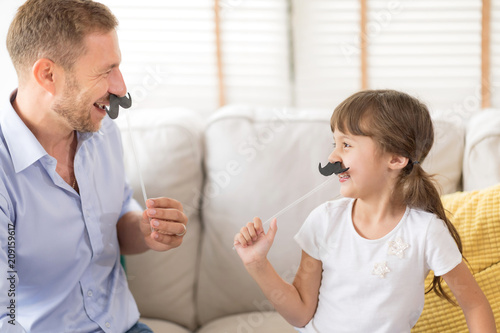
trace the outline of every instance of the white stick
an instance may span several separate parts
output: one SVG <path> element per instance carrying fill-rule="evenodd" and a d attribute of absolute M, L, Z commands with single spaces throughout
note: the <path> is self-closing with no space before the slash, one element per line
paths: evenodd
<path fill-rule="evenodd" d="M 325 185 L 337 177 L 332 177 L 317 186 L 313 189 L 290 204 L 273 215 L 267 220 L 263 223 L 263 227 L 264 226 L 270 222 L 273 218 L 276 218 L 284 213 L 289 209 L 298 204 L 316 192 L 320 189 Z M 233 247 L 233 251 L 235 249 L 234 245 Z"/>
<path fill-rule="evenodd" d="M 286 211 L 294 206 L 307 198 L 316 192 L 320 189 L 325 185 L 334 179 L 336 177 L 332 177 L 320 184 L 312 190 L 307 193 L 290 204 L 275 214 L 273 215 L 267 220 L 263 223 L 263 226 L 270 222 L 273 218 L 276 218 L 286 212 Z"/>
<path fill-rule="evenodd" d="M 126 114 L 126 118 L 128 129 L 129 134 L 129 138 L 131 142 L 132 150 L 138 174 L 142 192 L 144 200 L 144 204 L 146 205 L 147 197 L 145 187 L 140 168 L 139 162 L 136 151 L 135 147 L 135 143 L 133 139 L 132 132 L 130 124 L 130 119 L 129 114 L 130 110 L 126 110 L 125 112 Z M 151 226 L 151 231 L 153 232 L 154 230 Z"/>

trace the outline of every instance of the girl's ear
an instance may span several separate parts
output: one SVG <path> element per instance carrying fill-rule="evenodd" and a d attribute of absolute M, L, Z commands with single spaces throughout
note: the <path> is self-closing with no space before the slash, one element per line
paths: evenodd
<path fill-rule="evenodd" d="M 389 168 L 395 170 L 400 170 L 406 167 L 409 161 L 409 158 L 401 156 L 402 155 L 392 155 L 390 158 L 389 164 Z"/>
<path fill-rule="evenodd" d="M 56 79 L 56 67 L 53 61 L 45 58 L 41 58 L 36 61 L 32 68 L 32 74 L 37 83 L 45 90 L 52 95 L 54 95 L 56 91 L 56 87 L 55 83 Z"/>

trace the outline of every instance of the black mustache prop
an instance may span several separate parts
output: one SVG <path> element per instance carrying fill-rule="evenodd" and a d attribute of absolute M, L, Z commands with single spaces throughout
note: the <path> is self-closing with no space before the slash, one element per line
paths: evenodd
<path fill-rule="evenodd" d="M 110 94 L 110 105 L 109 110 L 107 107 L 106 110 L 107 113 L 111 119 L 115 119 L 118 117 L 119 111 L 119 106 L 120 106 L 127 109 L 131 107 L 132 103 L 132 99 L 130 95 L 130 93 L 128 93 L 128 98 L 127 96 L 119 97 L 113 94 Z"/>
<path fill-rule="evenodd" d="M 345 172 L 350 169 L 348 168 L 350 167 L 342 169 L 341 162 L 338 161 L 334 163 L 333 164 L 329 162 L 325 167 L 322 167 L 320 162 L 319 165 L 319 172 L 324 176 L 329 176 L 333 174 L 333 173 L 338 174 Z"/>

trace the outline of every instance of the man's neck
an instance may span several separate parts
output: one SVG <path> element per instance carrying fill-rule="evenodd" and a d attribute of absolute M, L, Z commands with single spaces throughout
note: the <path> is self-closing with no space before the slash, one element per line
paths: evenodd
<path fill-rule="evenodd" d="M 74 131 L 70 128 L 52 111 L 51 112 L 48 97 L 42 93 L 37 96 L 28 96 L 22 88 L 13 94 L 17 94 L 12 102 L 12 106 L 21 119 L 34 135 L 50 156 L 56 157 L 61 151 L 68 150 L 75 138 Z"/>

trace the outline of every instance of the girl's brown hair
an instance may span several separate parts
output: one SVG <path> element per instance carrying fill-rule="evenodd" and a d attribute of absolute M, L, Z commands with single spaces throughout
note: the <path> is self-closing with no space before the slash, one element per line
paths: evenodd
<path fill-rule="evenodd" d="M 436 214 L 445 224 L 462 254 L 462 245 L 459 234 L 447 216 L 434 180 L 421 166 L 433 145 L 434 133 L 432 121 L 426 105 L 410 95 L 392 90 L 366 90 L 354 94 L 337 106 L 331 118 L 331 125 L 332 131 L 336 129 L 344 133 L 371 137 L 382 151 L 396 154 L 408 158 L 409 162 L 400 173 L 393 193 L 395 198 L 402 198 L 404 205 Z M 442 289 L 442 277 L 435 276 L 426 293 L 433 290 L 440 297 L 454 303 L 448 294 Z"/>

